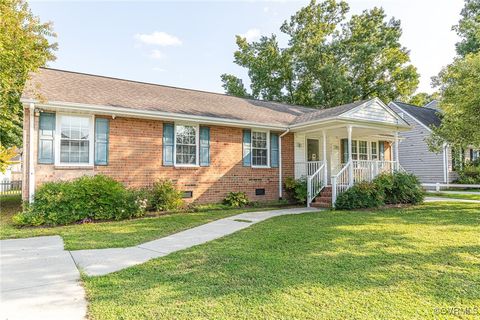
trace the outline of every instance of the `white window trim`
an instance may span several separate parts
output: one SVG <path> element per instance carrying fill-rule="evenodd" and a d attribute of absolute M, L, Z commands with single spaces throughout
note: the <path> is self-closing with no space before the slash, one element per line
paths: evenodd
<path fill-rule="evenodd" d="M 252 128 L 251 131 L 250 153 L 250 159 L 251 167 L 254 168 L 270 168 L 270 141 L 270 132 L 271 131 Z M 253 165 L 253 133 L 256 132 L 266 133 L 267 145 L 266 147 L 267 151 L 267 164 L 265 165 Z"/>
<path fill-rule="evenodd" d="M 58 167 L 94 167 L 94 145 L 95 141 L 94 137 L 94 133 L 95 116 L 87 114 L 65 113 L 61 113 L 57 112 L 56 115 L 55 140 L 54 144 L 55 146 L 54 154 L 55 158 L 54 165 Z M 89 119 L 89 149 L 89 163 L 64 163 L 60 162 L 60 155 L 61 133 L 61 116 L 71 116 L 87 118 Z"/>
<path fill-rule="evenodd" d="M 175 122 L 174 125 L 174 143 L 173 147 L 174 150 L 173 155 L 174 167 L 199 167 L 199 127 L 201 127 L 197 124 L 180 122 Z M 177 126 L 188 126 L 195 127 L 196 133 L 196 163 L 194 164 L 177 164 L 176 160 L 177 150 L 176 135 L 177 137 Z"/>

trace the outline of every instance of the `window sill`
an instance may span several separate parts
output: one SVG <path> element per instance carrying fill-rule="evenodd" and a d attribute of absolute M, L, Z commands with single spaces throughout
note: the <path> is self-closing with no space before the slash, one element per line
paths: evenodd
<path fill-rule="evenodd" d="M 200 168 L 200 166 L 198 165 L 174 165 L 174 168 L 179 169 L 193 169 Z"/>
<path fill-rule="evenodd" d="M 56 170 L 85 170 L 94 169 L 94 165 L 55 165 L 54 168 Z"/>
<path fill-rule="evenodd" d="M 258 169 L 269 169 L 272 167 L 270 166 L 253 166 L 252 164 L 251 168 Z"/>

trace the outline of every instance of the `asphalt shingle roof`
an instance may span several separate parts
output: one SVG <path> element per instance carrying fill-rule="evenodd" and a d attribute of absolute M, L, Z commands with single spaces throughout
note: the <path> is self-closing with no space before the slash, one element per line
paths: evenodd
<path fill-rule="evenodd" d="M 48 68 L 42 68 L 32 75 L 25 88 L 22 98 L 27 99 L 39 99 L 49 102 L 63 102 L 93 105 L 118 107 L 141 110 L 156 111 L 178 114 L 209 117 L 232 120 L 240 120 L 254 123 L 284 126 L 337 116 L 356 107 L 366 101 L 361 101 L 326 109 L 317 109 L 272 102 L 241 98 L 228 95 L 134 81 Z"/>
<path fill-rule="evenodd" d="M 415 118 L 423 124 L 428 127 L 434 126 L 437 127 L 441 124 L 441 114 L 436 110 L 432 108 L 421 107 L 401 102 L 397 101 L 393 102 L 406 112 Z"/>

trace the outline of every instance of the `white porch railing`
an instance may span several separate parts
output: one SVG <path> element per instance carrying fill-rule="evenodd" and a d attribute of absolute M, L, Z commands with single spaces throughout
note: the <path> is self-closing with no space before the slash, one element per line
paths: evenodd
<path fill-rule="evenodd" d="M 309 161 L 307 162 L 296 162 L 295 165 L 295 178 L 306 177 L 313 175 L 323 164 L 325 162 L 321 161 Z"/>
<path fill-rule="evenodd" d="M 307 178 L 307 207 L 309 207 L 313 200 L 321 191 L 326 185 L 325 172 L 325 163 L 322 162 L 320 166 L 318 168 L 312 175 L 308 175 Z"/>
<path fill-rule="evenodd" d="M 371 181 L 380 174 L 387 172 L 392 173 L 395 171 L 405 171 L 398 162 L 394 161 L 368 160 L 352 160 L 344 165 L 337 175 L 332 176 L 332 205 L 334 205 L 338 196 L 349 188 L 356 182 Z"/>
<path fill-rule="evenodd" d="M 332 184 L 332 206 L 334 205 L 336 200 L 337 196 L 347 190 L 353 183 L 354 182 L 350 181 L 349 174 L 350 169 L 352 165 L 351 161 L 344 165 L 344 166 L 339 172 L 339 173 L 331 178 Z"/>

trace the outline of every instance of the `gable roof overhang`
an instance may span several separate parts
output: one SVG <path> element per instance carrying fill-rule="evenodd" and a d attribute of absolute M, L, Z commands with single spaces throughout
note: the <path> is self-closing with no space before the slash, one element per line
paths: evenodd
<path fill-rule="evenodd" d="M 311 130 L 315 128 L 320 129 L 318 130 L 338 127 L 340 126 L 353 125 L 357 127 L 374 128 L 403 131 L 407 131 L 411 129 L 411 127 L 402 117 L 389 107 L 383 103 L 380 99 L 375 98 L 363 102 L 355 106 L 344 111 L 338 115 L 321 119 L 317 119 L 305 122 L 293 124 L 290 128 L 293 132 Z M 357 112 L 363 108 L 367 108 L 375 103 L 384 110 L 386 114 L 390 115 L 396 122 L 390 122 L 368 119 L 362 119 L 354 116 Z"/>

